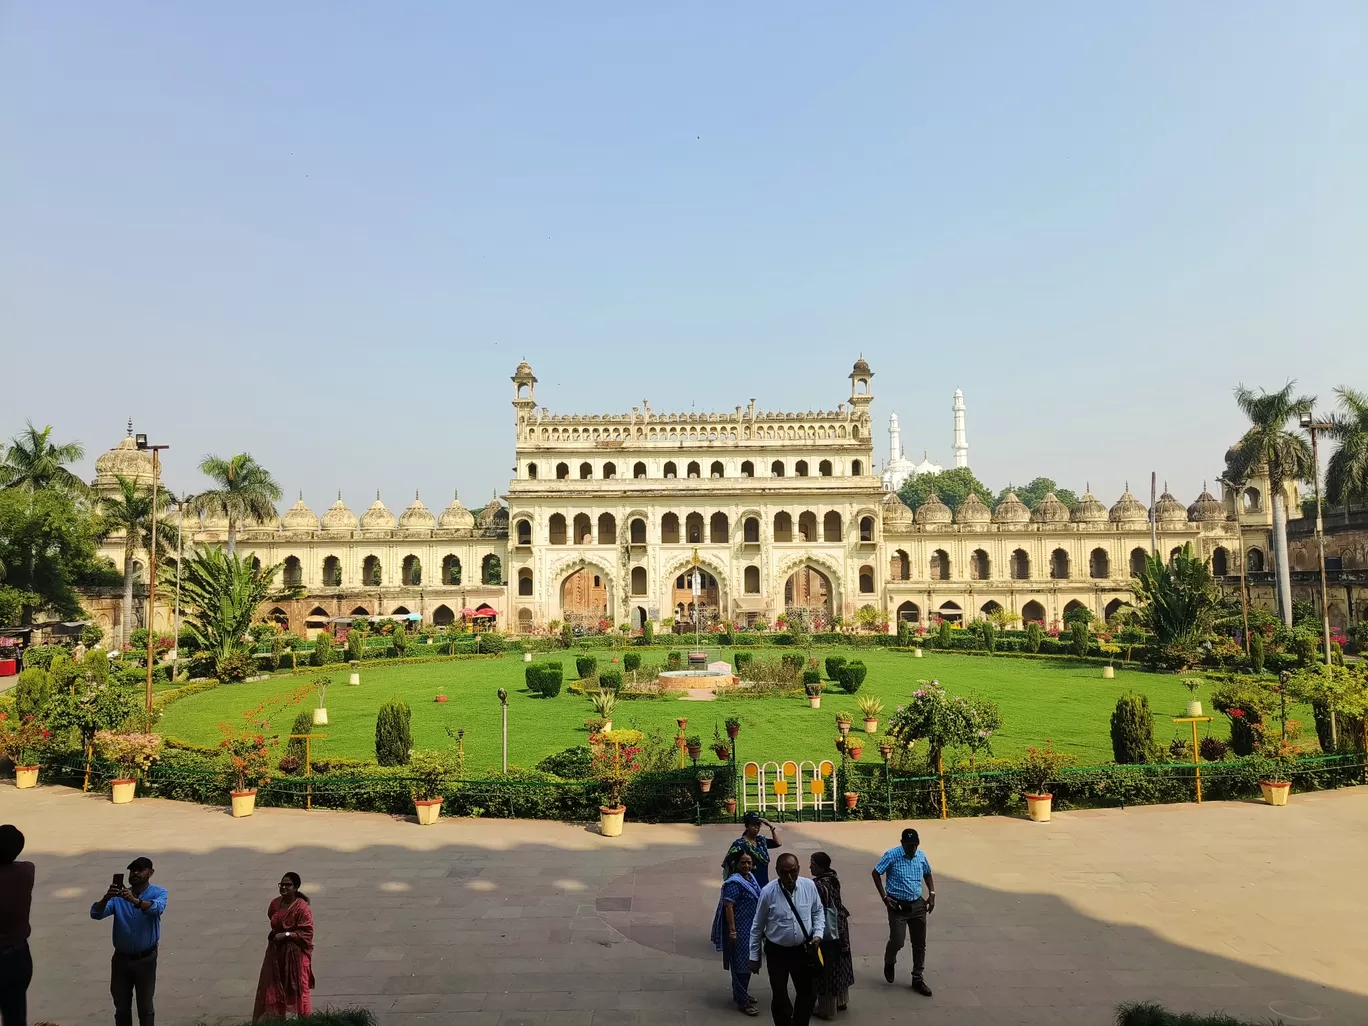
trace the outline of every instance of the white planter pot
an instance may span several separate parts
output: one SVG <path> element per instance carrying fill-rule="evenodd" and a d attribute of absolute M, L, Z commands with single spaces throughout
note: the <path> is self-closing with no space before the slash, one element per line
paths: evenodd
<path fill-rule="evenodd" d="M 617 837 L 622 834 L 625 816 L 625 806 L 620 806 L 616 809 L 600 806 L 600 832 L 603 837 Z"/>
<path fill-rule="evenodd" d="M 877 733 L 879 719 L 875 718 L 866 718 L 864 721 L 864 729 L 866 734 L 873 734 Z"/>
<path fill-rule="evenodd" d="M 916 647 L 913 651 L 913 658 L 923 658 L 923 651 L 921 647 Z"/>
<path fill-rule="evenodd" d="M 816 696 L 809 696 L 808 700 L 811 708 L 815 709 L 820 708 L 821 700 L 821 695 Z"/>
<path fill-rule="evenodd" d="M 312 722 L 316 725 L 328 725 L 328 716 L 326 708 L 319 707 L 314 709 L 312 713 Z"/>
<path fill-rule="evenodd" d="M 1026 799 L 1028 807 L 1028 815 L 1033 822 L 1047 822 L 1051 821 L 1052 801 L 1052 795 L 1048 794 L 1040 795 L 1034 795 L 1026 794 Z"/>
<path fill-rule="evenodd" d="M 137 783 L 136 779 L 116 779 L 111 782 L 111 799 L 113 804 L 122 804 L 131 803 L 134 797 Z"/>
<path fill-rule="evenodd" d="M 244 792 L 231 792 L 232 816 L 236 819 L 253 815 L 257 792 L 255 788 Z"/>
<path fill-rule="evenodd" d="M 1102 677 L 1105 679 L 1113 679 L 1115 675 L 1113 666 L 1108 665 L 1102 668 Z"/>
<path fill-rule="evenodd" d="M 443 799 L 439 798 L 434 800 L 420 801 L 415 801 L 415 809 L 419 825 L 434 825 L 438 820 Z"/>
<path fill-rule="evenodd" d="M 359 672 L 350 672 L 348 682 L 352 686 L 358 686 L 360 683 L 360 676 Z"/>
<path fill-rule="evenodd" d="M 1261 781 L 1260 786 L 1265 802 L 1270 805 L 1277 806 L 1286 806 L 1291 786 L 1290 782 Z"/>
<path fill-rule="evenodd" d="M 35 765 L 16 766 L 15 773 L 16 787 L 20 789 L 32 788 L 36 786 L 40 767 Z"/>
<path fill-rule="evenodd" d="M 523 656 L 523 661 L 528 663 L 532 662 L 532 652 L 525 652 Z"/>
<path fill-rule="evenodd" d="M 1203 707 L 1201 701 L 1194 700 L 1187 702 L 1187 717 L 1201 717 L 1203 714 Z"/>

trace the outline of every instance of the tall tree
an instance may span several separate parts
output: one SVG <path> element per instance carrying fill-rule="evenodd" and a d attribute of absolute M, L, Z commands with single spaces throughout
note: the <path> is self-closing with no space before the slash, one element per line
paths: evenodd
<path fill-rule="evenodd" d="M 274 587 L 274 581 L 283 564 L 254 567 L 250 560 L 212 548 L 199 550 L 183 560 L 181 577 L 182 599 L 186 611 L 184 623 L 199 644 L 219 662 L 248 648 L 244 639 L 260 604 L 280 597 Z"/>
<path fill-rule="evenodd" d="M 1230 479 L 1247 481 L 1263 471 L 1268 479 L 1273 522 L 1275 558 L 1280 610 L 1286 625 L 1292 626 L 1292 603 L 1287 542 L 1287 510 L 1283 494 L 1285 483 L 1310 480 L 1313 472 L 1311 448 L 1305 436 L 1288 428 L 1289 422 L 1297 422 L 1303 413 L 1311 413 L 1316 399 L 1311 396 L 1293 397 L 1294 381 L 1289 381 L 1283 389 L 1270 393 L 1262 389 L 1255 391 L 1240 384 L 1234 391 L 1236 403 L 1252 424 L 1245 434 L 1227 453 L 1227 471 Z"/>
<path fill-rule="evenodd" d="M 1340 410 L 1329 419 L 1332 427 L 1328 433 L 1338 441 L 1338 448 L 1328 461 L 1326 476 L 1326 500 L 1330 505 L 1368 504 L 1368 394 L 1346 387 L 1334 389 L 1339 399 Z"/>
<path fill-rule="evenodd" d="M 972 491 L 986 504 L 992 506 L 992 492 L 967 468 L 953 468 L 932 474 L 924 474 L 908 479 L 899 490 L 899 497 L 915 512 L 933 491 L 954 512 Z"/>
<path fill-rule="evenodd" d="M 1030 508 L 1035 509 L 1048 493 L 1053 492 L 1058 499 L 1072 511 L 1078 504 L 1079 498 L 1072 490 L 1058 487 L 1053 479 L 1045 477 L 1037 477 L 1024 486 L 1009 487 L 1001 491 L 993 505 L 995 506 L 1005 498 L 1009 491 L 1014 491 L 1020 500 Z"/>
<path fill-rule="evenodd" d="M 151 489 L 142 489 L 131 479 L 120 475 L 116 477 L 118 491 L 112 496 L 99 498 L 98 507 L 101 537 L 123 533 L 123 605 L 119 636 L 116 643 L 120 646 L 129 639 L 133 614 L 133 597 L 136 557 L 139 552 L 150 552 L 152 544 L 151 532 L 153 512 Z M 166 553 L 175 534 L 175 525 L 160 516 L 167 508 L 172 498 L 168 492 L 158 489 L 157 559 Z"/>
<path fill-rule="evenodd" d="M 1208 564 L 1194 554 L 1191 543 L 1187 541 L 1170 562 L 1157 552 L 1147 555 L 1143 571 L 1133 581 L 1132 588 L 1137 598 L 1139 619 L 1152 634 L 1165 660 L 1174 666 L 1188 665 L 1197 659 L 1199 644 L 1212 627 L 1221 605 Z"/>
<path fill-rule="evenodd" d="M 236 535 L 240 524 L 247 520 L 265 520 L 275 515 L 275 502 L 280 500 L 283 491 L 267 470 L 257 463 L 250 454 L 239 453 L 226 460 L 212 454 L 204 457 L 200 465 L 201 472 L 213 479 L 217 487 L 196 496 L 192 503 L 197 510 L 226 517 L 228 522 L 228 554 L 235 554 Z"/>
<path fill-rule="evenodd" d="M 88 484 L 69 470 L 65 465 L 83 459 L 84 449 L 77 441 L 58 444 L 51 442 L 52 425 L 37 429 L 31 422 L 27 422 L 25 431 L 15 436 L 3 451 L 3 458 L 0 462 L 0 487 L 31 492 L 49 488 L 55 488 L 80 496 L 88 496 L 91 490 Z"/>
<path fill-rule="evenodd" d="M 15 488 L 0 490 L 0 565 L 3 569 L 3 599 L 0 603 L 7 619 L 14 619 L 18 625 L 28 625 L 39 612 L 50 610 L 61 617 L 76 618 L 83 612 L 75 587 L 94 562 L 95 552 L 93 523 L 87 511 L 67 492 L 50 487 L 30 493 Z"/>

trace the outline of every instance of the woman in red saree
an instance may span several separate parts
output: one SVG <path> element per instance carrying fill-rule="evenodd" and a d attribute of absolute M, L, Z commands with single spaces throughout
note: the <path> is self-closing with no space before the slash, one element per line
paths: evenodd
<path fill-rule="evenodd" d="M 313 947 L 313 920 L 308 898 L 298 890 L 301 880 L 298 874 L 289 871 L 279 883 L 280 896 L 272 900 L 268 909 L 270 928 L 268 944 L 259 979 L 253 1014 L 253 1022 L 268 1016 L 283 1018 L 288 1012 L 307 1016 L 311 1011 L 310 989 L 315 985 L 310 963 Z"/>

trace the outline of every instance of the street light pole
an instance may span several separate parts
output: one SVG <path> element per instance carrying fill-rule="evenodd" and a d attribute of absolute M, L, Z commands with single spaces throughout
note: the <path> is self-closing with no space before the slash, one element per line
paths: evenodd
<path fill-rule="evenodd" d="M 135 441 L 138 449 L 152 451 L 152 465 L 153 477 L 150 514 L 151 519 L 149 557 L 148 631 L 147 667 L 145 697 L 146 729 L 151 730 L 153 707 L 153 678 L 155 643 L 155 597 L 157 562 L 157 550 L 156 533 L 158 516 L 159 451 L 169 449 L 168 445 L 149 445 L 145 434 L 138 434 Z"/>
<path fill-rule="evenodd" d="M 1315 421 L 1311 412 L 1301 415 L 1301 426 L 1309 432 L 1312 444 L 1313 456 L 1313 480 L 1316 504 L 1316 517 L 1315 532 L 1317 540 L 1322 608 L 1324 651 L 1325 662 L 1327 667 L 1331 665 L 1331 646 L 1324 544 L 1322 506 L 1319 479 L 1318 431 L 1328 429 L 1331 425 Z"/>
<path fill-rule="evenodd" d="M 497 692 L 501 705 L 502 731 L 502 772 L 506 777 L 507 773 L 507 706 L 508 694 L 506 690 L 501 688 Z"/>
<path fill-rule="evenodd" d="M 179 649 L 181 583 L 181 564 L 183 557 L 182 541 L 183 537 L 183 522 L 185 501 L 183 497 L 178 505 L 177 546 L 175 593 L 175 598 L 173 622 L 174 626 L 173 649 L 176 653 L 173 662 L 173 670 L 177 670 L 180 656 Z"/>

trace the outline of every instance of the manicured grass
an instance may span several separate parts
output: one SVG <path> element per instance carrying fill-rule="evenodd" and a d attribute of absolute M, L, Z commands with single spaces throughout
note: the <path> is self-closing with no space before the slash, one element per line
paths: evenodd
<path fill-rule="evenodd" d="M 522 656 L 507 655 L 485 659 L 394 666 L 363 664 L 360 687 L 347 687 L 347 666 L 332 668 L 327 701 L 330 724 L 317 730 L 330 736 L 315 746 L 316 757 L 374 758 L 374 724 L 379 705 L 391 698 L 404 698 L 412 707 L 415 748 L 447 746 L 446 727 L 464 727 L 467 774 L 498 768 L 500 753 L 499 687 L 508 689 L 509 763 L 529 769 L 547 755 L 588 741 L 583 721 L 595 715 L 587 700 L 563 690 L 559 698 L 544 700 L 525 691 Z M 1180 732 L 1170 717 L 1183 714 L 1188 695 L 1177 677 L 1117 668 L 1115 680 L 1103 680 L 1100 667 L 1059 660 L 991 659 L 928 651 L 921 660 L 902 652 L 830 650 L 862 658 L 870 671 L 859 696 L 876 695 L 886 704 L 880 726 L 911 695 L 919 678 L 937 678 L 952 694 L 983 695 L 1000 703 L 1004 726 L 993 742 L 994 755 L 1011 757 L 1048 739 L 1087 766 L 1111 761 L 1109 721 L 1117 697 L 1129 690 L 1147 694 L 1155 715 L 1155 738 L 1164 746 Z M 700 764 L 715 762 L 706 745 L 728 715 L 743 721 L 738 752 L 742 760 L 834 758 L 835 713 L 850 712 L 856 733 L 862 730 L 856 697 L 828 689 L 818 711 L 801 698 L 619 701 L 613 717 L 615 726 L 659 730 L 673 738 L 678 715 L 690 718 L 687 732 L 701 734 L 705 747 Z M 157 728 L 165 735 L 200 744 L 217 744 L 220 722 L 242 723 L 241 713 L 267 697 L 287 693 L 308 678 L 285 678 L 217 688 L 170 705 Z M 278 714 L 274 728 L 287 729 L 299 707 Z M 559 654 L 568 680 L 574 676 L 574 652 Z M 1228 732 L 1220 716 L 1207 729 L 1224 739 Z M 877 749 L 871 743 L 862 758 L 878 760 Z M 433 702 L 439 690 L 449 697 L 444 705 Z M 597 653 L 604 665 L 612 653 Z"/>

